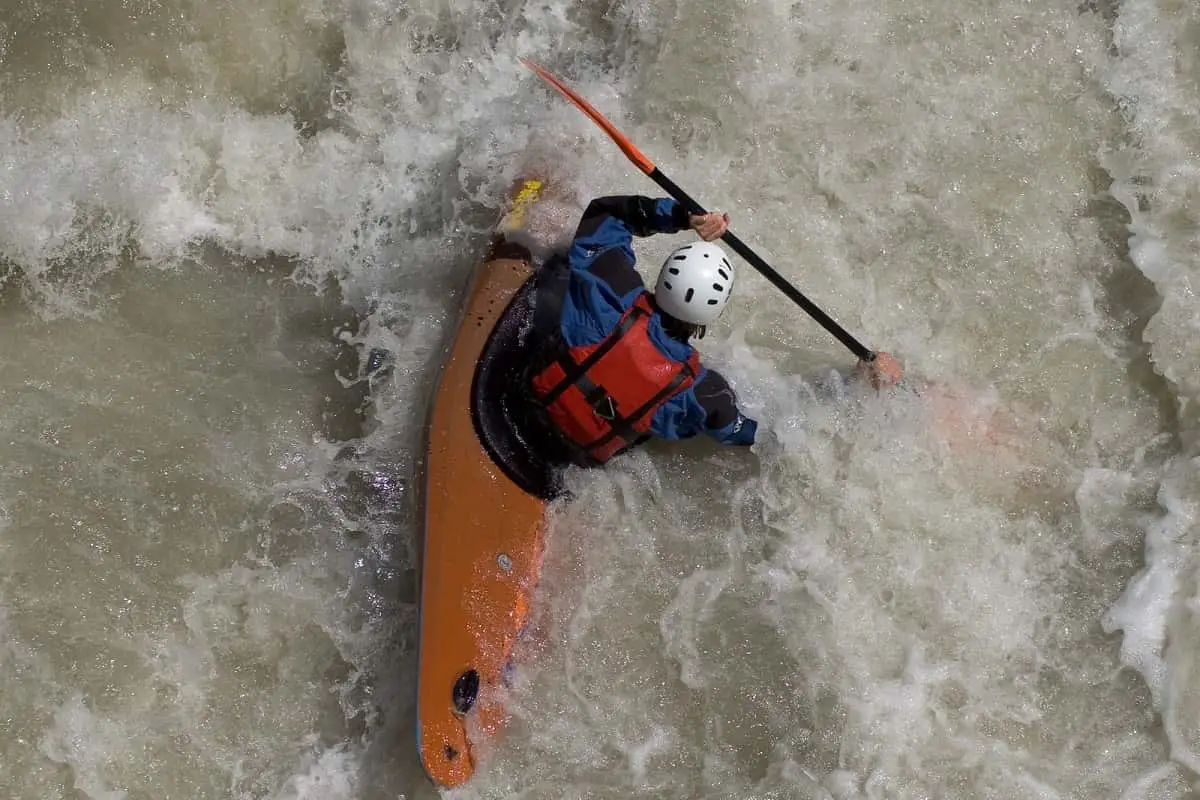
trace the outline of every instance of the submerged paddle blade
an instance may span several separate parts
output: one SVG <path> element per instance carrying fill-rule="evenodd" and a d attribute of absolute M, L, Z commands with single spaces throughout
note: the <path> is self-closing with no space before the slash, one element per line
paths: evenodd
<path fill-rule="evenodd" d="M 521 62 L 543 80 L 573 103 L 606 132 L 630 160 L 642 171 L 649 176 L 654 170 L 655 164 L 646 156 L 606 118 L 588 102 L 549 71 L 527 58 L 522 58 Z"/>

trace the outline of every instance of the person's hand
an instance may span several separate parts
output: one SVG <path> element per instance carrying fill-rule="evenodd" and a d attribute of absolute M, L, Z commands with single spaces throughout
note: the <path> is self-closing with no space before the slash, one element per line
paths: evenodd
<path fill-rule="evenodd" d="M 874 360 L 869 362 L 865 361 L 859 361 L 859 368 L 865 375 L 873 388 L 877 389 L 893 386 L 899 383 L 903 377 L 903 371 L 900 365 L 893 356 L 885 352 L 878 352 Z"/>
<path fill-rule="evenodd" d="M 697 232 L 703 241 L 710 242 L 723 236 L 728 227 L 729 217 L 727 213 L 717 212 L 711 212 L 704 214 L 689 214 L 689 226 Z"/>

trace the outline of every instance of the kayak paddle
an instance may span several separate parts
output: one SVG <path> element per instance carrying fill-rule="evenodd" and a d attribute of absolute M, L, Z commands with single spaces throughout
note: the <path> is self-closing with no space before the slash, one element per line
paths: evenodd
<path fill-rule="evenodd" d="M 531 60 L 522 58 L 521 62 L 544 81 L 563 95 L 595 122 L 636 166 L 693 214 L 707 213 L 698 203 L 659 170 L 656 165 L 595 108 L 553 74 Z M 793 286 L 729 230 L 721 238 L 737 253 L 848 348 L 855 356 L 864 361 L 874 361 L 876 353 L 865 347 Z"/>

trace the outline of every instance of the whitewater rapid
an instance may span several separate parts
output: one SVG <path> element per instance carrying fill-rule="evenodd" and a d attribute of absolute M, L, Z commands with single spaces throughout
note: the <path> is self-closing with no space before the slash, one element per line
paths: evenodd
<path fill-rule="evenodd" d="M 940 406 L 933 393 L 875 396 L 840 381 L 852 360 L 837 342 L 743 264 L 732 309 L 699 345 L 706 360 L 727 375 L 764 433 L 750 453 L 699 443 L 648 448 L 600 473 L 572 474 L 573 501 L 552 508 L 532 636 L 516 667 L 509 725 L 456 798 L 1185 798 L 1200 773 L 1196 515 L 1200 496 L 1200 224 L 1200 9 L 1184 3 L 965 2 L 533 3 L 506 0 L 58 3 L 23 0 L 0 13 L 0 669 L 0 794 L 16 798 L 410 798 L 438 796 L 422 775 L 413 743 L 420 449 L 430 387 L 469 276 L 514 179 L 535 172 L 554 188 L 538 234 L 555 246 L 593 195 L 659 192 L 596 128 L 519 65 L 528 55 L 565 77 L 705 206 L 730 211 L 734 231 L 859 339 L 899 356 L 919 385 L 953 389 L 959 400 Z M 680 239 L 658 236 L 638 244 L 645 276 Z M 371 351 L 388 367 L 367 375 Z"/>

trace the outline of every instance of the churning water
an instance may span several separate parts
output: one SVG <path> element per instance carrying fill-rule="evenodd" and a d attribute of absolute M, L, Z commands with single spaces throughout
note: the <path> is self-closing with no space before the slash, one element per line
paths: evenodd
<path fill-rule="evenodd" d="M 733 230 L 866 344 L 898 354 L 918 383 L 956 392 L 876 396 L 839 381 L 852 357 L 747 266 L 732 310 L 700 345 L 763 424 L 753 453 L 694 443 L 639 452 L 602 473 L 572 475 L 576 501 L 553 508 L 534 633 L 511 688 L 512 723 L 456 798 L 1186 798 L 1200 774 L 1200 303 L 1200 6 L 1179 0 L 931 0 L 607 2 L 492 0 L 2 0 L 0 25 L 0 796 L 18 798 L 412 798 L 436 795 L 423 778 L 413 744 L 419 448 L 430 386 L 465 284 L 514 178 L 535 170 L 555 187 L 547 244 L 599 193 L 658 193 L 591 124 L 518 64 L 527 55 L 566 77 L 704 205 L 731 211 Z M 655 237 L 641 246 L 647 276 L 678 238 Z M 363 356 L 374 350 L 388 367 L 368 379 Z"/>

